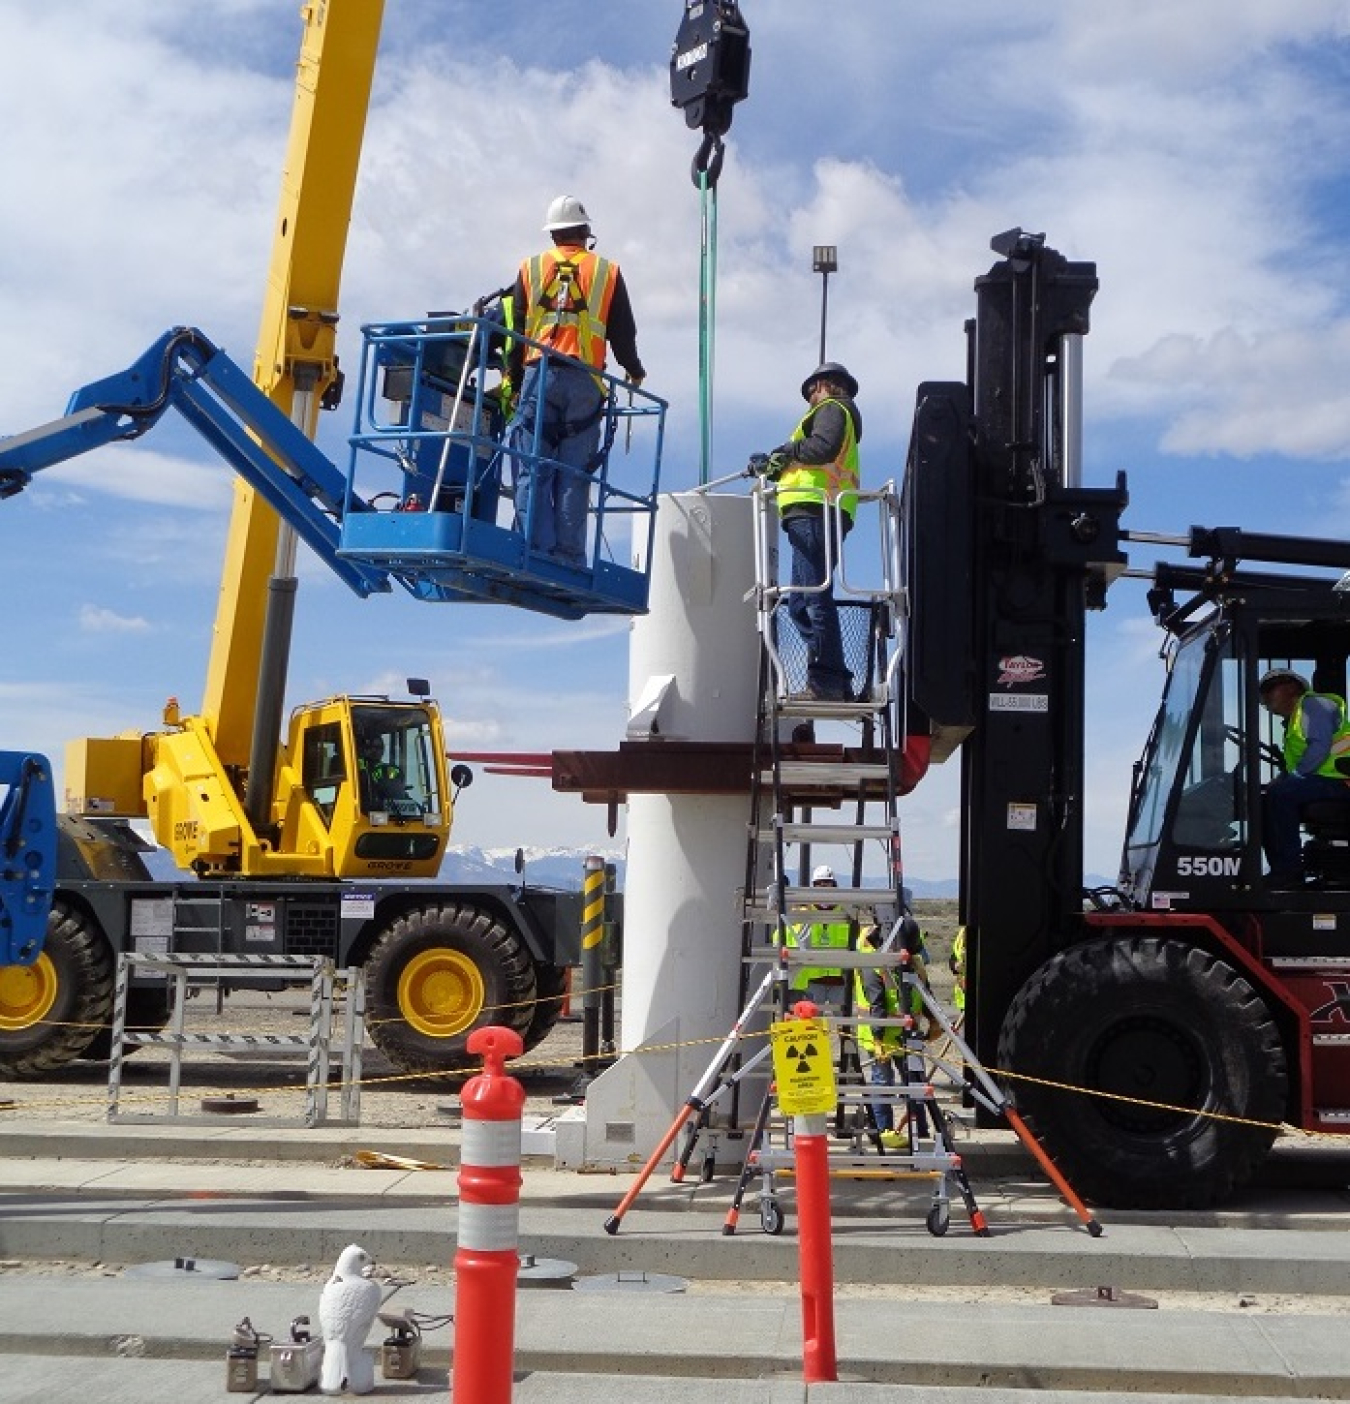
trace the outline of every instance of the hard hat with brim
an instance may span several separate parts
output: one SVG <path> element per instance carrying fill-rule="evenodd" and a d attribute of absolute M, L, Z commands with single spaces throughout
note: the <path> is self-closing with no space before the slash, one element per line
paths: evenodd
<path fill-rule="evenodd" d="M 819 865 L 812 872 L 811 880 L 813 884 L 825 882 L 834 883 L 836 879 L 833 869 L 827 865 Z"/>
<path fill-rule="evenodd" d="M 842 386 L 850 398 L 856 398 L 859 389 L 857 381 L 842 364 L 834 362 L 825 362 L 816 368 L 802 383 L 801 392 L 803 399 L 809 400 L 812 387 L 820 380 L 830 380 Z"/>
<path fill-rule="evenodd" d="M 1291 669 L 1278 668 L 1267 671 L 1261 678 L 1258 687 L 1258 693 L 1262 696 L 1275 687 L 1286 683 L 1294 685 L 1301 691 L 1306 692 L 1310 690 L 1310 685 L 1304 677 Z"/>
<path fill-rule="evenodd" d="M 577 196 L 563 195 L 555 198 L 549 205 L 543 227 L 546 232 L 556 232 L 576 228 L 590 228 L 590 218 L 582 202 Z"/>

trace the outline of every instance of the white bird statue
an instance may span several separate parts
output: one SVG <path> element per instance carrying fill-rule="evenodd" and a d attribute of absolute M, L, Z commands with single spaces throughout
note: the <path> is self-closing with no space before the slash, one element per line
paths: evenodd
<path fill-rule="evenodd" d="M 369 1393 L 374 1389 L 374 1358 L 363 1346 L 381 1303 L 382 1293 L 378 1284 L 369 1279 L 375 1262 L 364 1249 L 354 1244 L 344 1249 L 338 1259 L 332 1275 L 322 1290 L 318 1315 L 324 1341 L 324 1350 L 320 1378 L 320 1389 L 324 1394 Z"/>

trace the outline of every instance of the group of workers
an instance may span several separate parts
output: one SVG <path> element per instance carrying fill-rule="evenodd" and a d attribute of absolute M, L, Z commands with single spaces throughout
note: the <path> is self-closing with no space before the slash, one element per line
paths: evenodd
<path fill-rule="evenodd" d="M 507 336 L 503 386 L 510 413 L 504 439 L 516 465 L 516 526 L 530 532 L 530 547 L 571 568 L 585 568 L 590 477 L 603 461 L 601 438 L 605 409 L 606 348 L 611 349 L 630 386 L 641 386 L 646 374 L 639 355 L 632 304 L 619 263 L 596 253 L 591 218 L 578 197 L 564 194 L 551 201 L 544 224 L 552 245 L 521 263 L 508 299 L 507 331 L 522 331 L 524 339 Z M 808 409 L 787 440 L 772 452 L 752 458 L 777 485 L 777 506 L 792 553 L 788 614 L 804 642 L 808 659 L 803 699 L 840 702 L 852 697 L 852 675 L 845 661 L 831 574 L 856 512 L 862 420 L 856 402 L 858 383 L 843 365 L 825 361 L 800 386 Z"/>
<path fill-rule="evenodd" d="M 900 918 L 898 936 L 902 961 L 855 968 L 851 981 L 840 967 L 824 964 L 796 964 L 789 982 L 793 994 L 808 1000 L 828 1014 L 857 1017 L 856 1040 L 873 1087 L 895 1087 L 898 1067 L 908 1088 L 926 1082 L 923 1042 L 934 1032 L 923 991 L 929 990 L 926 943 L 917 922 L 907 912 Z M 848 949 L 854 939 L 854 923 L 837 915 L 799 925 L 786 933 L 787 946 L 821 952 L 822 961 L 829 961 L 829 952 Z M 894 1116 L 895 1098 L 881 1096 L 869 1100 L 873 1126 L 884 1150 L 902 1148 L 909 1144 Z M 925 1097 L 905 1097 L 910 1133 L 917 1138 L 929 1135 Z M 858 927 L 855 950 L 881 950 L 887 935 L 874 922 Z M 812 870 L 811 887 L 828 890 L 839 886 L 832 867 L 822 864 Z M 822 911 L 829 905 L 822 890 Z"/>

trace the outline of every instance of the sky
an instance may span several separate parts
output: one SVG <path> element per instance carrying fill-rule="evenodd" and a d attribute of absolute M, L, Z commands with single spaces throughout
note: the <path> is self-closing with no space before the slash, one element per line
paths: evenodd
<path fill-rule="evenodd" d="M 1137 0 L 1131 5 L 860 0 L 825 10 L 804 0 L 744 0 L 753 53 L 749 98 L 736 109 L 719 189 L 713 477 L 782 440 L 800 415 L 799 380 L 817 361 L 821 291 L 811 246 L 835 244 L 840 268 L 829 284 L 828 351 L 860 380 L 865 480 L 900 479 L 917 383 L 964 376 L 963 327 L 995 233 L 1020 225 L 1100 274 L 1085 351 L 1085 483 L 1129 477 L 1128 528 L 1182 534 L 1194 523 L 1343 538 L 1350 515 L 1350 4 L 1345 0 Z M 126 366 L 168 326 L 193 323 L 248 367 L 257 333 L 301 33 L 297 1 L 5 0 L 0 26 L 0 435 L 56 418 L 73 388 Z M 668 60 L 684 5 L 654 0 L 388 0 L 344 274 L 339 352 L 355 362 L 361 323 L 468 305 L 541 245 L 543 212 L 555 194 L 577 193 L 591 211 L 600 251 L 621 261 L 634 303 L 648 388 L 670 400 L 663 487 L 682 491 L 698 483 L 699 199 L 688 172 L 698 139 L 669 102 Z M 189 432 L 164 424 L 148 438 L 50 470 L 0 508 L 7 665 L 0 669 L 0 745 L 61 754 L 67 738 L 153 728 L 167 696 L 200 700 L 230 501 L 230 475 Z M 611 749 L 624 736 L 628 624 L 604 617 L 569 624 L 499 606 L 422 606 L 400 593 L 361 602 L 313 560 L 303 560 L 288 698 L 401 691 L 405 676 L 429 676 L 447 714 L 452 747 L 467 750 Z M 1090 628 L 1085 861 L 1093 873 L 1116 872 L 1132 762 L 1140 751 L 1164 676 L 1141 582 L 1120 581 Z M 455 842 L 491 847 L 605 844 L 605 813 L 528 781 L 481 775 L 458 809 Z M 957 868 L 957 778 L 952 764 L 933 771 L 902 808 L 907 871 L 924 880 L 951 878 Z M 320 441 L 337 458 L 349 420 L 339 409 Z M 1132 565 L 1149 565 L 1157 551 L 1132 547 Z"/>

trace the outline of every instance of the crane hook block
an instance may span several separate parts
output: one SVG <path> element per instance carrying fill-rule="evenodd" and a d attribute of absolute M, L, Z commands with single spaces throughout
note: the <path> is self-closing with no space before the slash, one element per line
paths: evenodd
<path fill-rule="evenodd" d="M 683 109 L 687 125 L 712 137 L 724 136 L 731 124 L 734 105 L 747 96 L 751 54 L 749 32 L 735 0 L 686 0 L 685 11 L 673 47 L 670 66 L 671 104 Z"/>

